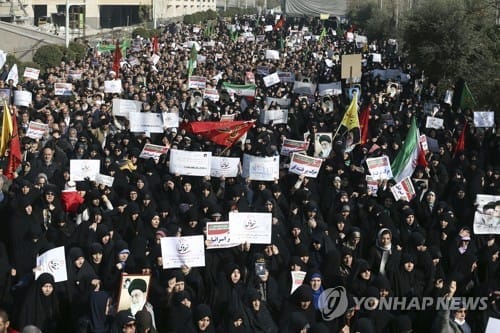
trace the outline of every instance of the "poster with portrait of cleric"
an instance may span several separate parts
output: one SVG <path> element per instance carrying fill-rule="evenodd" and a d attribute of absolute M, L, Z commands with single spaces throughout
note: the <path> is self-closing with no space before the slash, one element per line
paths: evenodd
<path fill-rule="evenodd" d="M 150 275 L 134 274 L 129 274 L 125 275 L 122 275 L 120 286 L 119 296 L 118 303 L 118 311 L 130 309 L 133 315 L 138 311 L 142 310 L 146 304 L 148 295 L 150 281 L 151 277 Z"/>
<path fill-rule="evenodd" d="M 314 157 L 327 158 L 330 156 L 332 149 L 333 145 L 332 144 L 332 133 L 324 132 L 320 133 L 316 133 L 315 135 L 314 142 Z"/>
<path fill-rule="evenodd" d="M 474 217 L 474 234 L 500 234 L 500 196 L 496 195 L 492 195 L 478 194 L 476 197 L 476 209 Z"/>

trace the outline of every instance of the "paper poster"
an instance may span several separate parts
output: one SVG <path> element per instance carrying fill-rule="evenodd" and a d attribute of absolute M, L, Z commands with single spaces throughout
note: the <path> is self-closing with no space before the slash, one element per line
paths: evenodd
<path fill-rule="evenodd" d="M 269 124 L 272 123 L 273 125 L 280 124 L 287 124 L 288 116 L 288 110 L 286 109 L 275 109 L 271 110 L 262 110 L 260 114 L 260 118 L 261 122 L 265 124 Z"/>
<path fill-rule="evenodd" d="M 40 72 L 40 70 L 35 68 L 27 67 L 26 67 L 24 72 L 23 77 L 28 78 L 30 78 L 34 80 L 38 80 Z"/>
<path fill-rule="evenodd" d="M 135 133 L 139 132 L 140 133 L 163 133 L 164 129 L 163 128 L 163 121 L 161 113 L 141 112 L 129 112 L 130 131 Z"/>
<path fill-rule="evenodd" d="M 266 50 L 265 55 L 265 59 L 278 60 L 279 60 L 280 57 L 279 52 L 278 50 Z"/>
<path fill-rule="evenodd" d="M 211 156 L 211 167 L 210 176 L 215 177 L 222 177 L 220 176 L 229 177 L 236 177 L 238 174 L 240 162 L 240 158 L 235 157 Z"/>
<path fill-rule="evenodd" d="M 118 311 L 126 310 L 130 310 L 133 316 L 138 311 L 142 310 L 146 304 L 149 290 L 151 275 L 133 274 L 123 274 L 121 279 L 118 303 Z"/>
<path fill-rule="evenodd" d="M 341 81 L 337 81 L 339 82 L 323 83 L 318 84 L 318 87 L 319 95 L 323 97 L 323 96 L 332 95 L 338 95 L 342 94 L 342 88 Z"/>
<path fill-rule="evenodd" d="M 280 154 L 286 156 L 288 156 L 295 152 L 303 152 L 307 151 L 309 146 L 309 142 L 307 141 L 303 141 L 288 139 L 284 139 L 284 141 L 281 148 Z"/>
<path fill-rule="evenodd" d="M 481 194 L 477 194 L 476 199 L 476 209 L 474 217 L 474 234 L 500 234 L 500 196 L 492 195 Z"/>
<path fill-rule="evenodd" d="M 54 95 L 59 96 L 72 96 L 73 92 L 73 85 L 70 83 L 54 83 Z"/>
<path fill-rule="evenodd" d="M 268 66 L 257 66 L 256 71 L 257 75 L 259 75 L 263 76 L 268 75 L 270 70 Z"/>
<path fill-rule="evenodd" d="M 166 154 L 167 153 L 169 148 L 165 146 L 163 146 L 152 144 L 146 143 L 148 144 L 145 144 L 139 156 L 139 158 L 150 159 L 148 158 L 158 159 L 162 154 Z"/>
<path fill-rule="evenodd" d="M 120 79 L 115 79 L 117 80 L 108 80 L 104 81 L 104 93 L 115 93 L 120 94 L 122 91 L 122 83 Z"/>
<path fill-rule="evenodd" d="M 251 244 L 271 244 L 272 224 L 272 213 L 267 213 L 229 212 L 229 219 L 232 241 L 239 243 L 243 243 L 247 242 Z"/>
<path fill-rule="evenodd" d="M 206 98 L 214 102 L 218 102 L 220 98 L 219 94 L 217 90 L 218 89 L 205 89 L 203 94 L 203 98 Z"/>
<path fill-rule="evenodd" d="M 195 176 L 210 176 L 211 162 L 212 153 L 210 152 L 187 151 L 174 149 L 170 149 L 170 159 L 169 170 L 171 174 L 175 174 Z"/>
<path fill-rule="evenodd" d="M 96 175 L 95 182 L 102 185 L 107 186 L 111 188 L 113 184 L 114 180 L 114 177 L 100 173 Z"/>
<path fill-rule="evenodd" d="M 221 122 L 228 121 L 234 121 L 235 117 L 235 114 L 224 114 L 220 116 L 220 120 Z"/>
<path fill-rule="evenodd" d="M 248 71 L 246 72 L 245 73 L 245 84 L 255 84 L 255 76 L 253 72 L 249 71 Z"/>
<path fill-rule="evenodd" d="M 28 91 L 23 91 L 15 90 L 14 93 L 14 104 L 17 106 L 23 106 L 27 107 L 31 104 L 32 100 L 32 93 Z"/>
<path fill-rule="evenodd" d="M 301 271 L 291 271 L 292 283 L 291 290 L 290 294 L 293 294 L 294 291 L 302 285 L 304 281 L 307 274 L 307 272 Z"/>
<path fill-rule="evenodd" d="M 314 94 L 316 90 L 316 84 L 314 84 L 310 82 L 305 82 L 295 81 L 294 84 L 293 91 L 295 94 L 304 95 L 314 95 Z"/>
<path fill-rule="evenodd" d="M 188 84 L 188 88 L 191 89 L 205 89 L 207 84 L 207 79 L 206 77 L 198 76 L 190 76 L 189 79 Z"/>
<path fill-rule="evenodd" d="M 291 103 L 291 99 L 289 98 L 282 98 L 266 97 L 266 102 L 269 106 L 273 103 L 281 108 L 289 109 L 288 108 Z"/>
<path fill-rule="evenodd" d="M 47 251 L 42 254 L 37 256 L 36 261 L 35 280 L 43 273 L 47 273 L 51 274 L 54 278 L 55 283 L 67 281 L 67 273 L 66 258 L 64 246 L 61 246 Z"/>
<path fill-rule="evenodd" d="M 376 180 L 390 179 L 393 178 L 392 170 L 390 164 L 389 158 L 385 154 L 384 156 L 372 158 L 366 158 L 366 162 L 371 176 Z"/>
<path fill-rule="evenodd" d="M 373 53 L 369 54 L 372 56 L 372 62 L 379 63 L 383 62 L 382 61 L 382 57 L 380 53 Z"/>
<path fill-rule="evenodd" d="M 100 160 L 84 159 L 79 160 L 73 159 L 70 162 L 70 179 L 74 181 L 82 181 L 86 178 L 92 181 L 95 181 L 96 175 L 100 173 Z"/>
<path fill-rule="evenodd" d="M 263 78 L 264 84 L 267 88 L 268 87 L 272 86 L 281 82 L 279 77 L 277 73 L 275 73 L 277 72 L 273 73 L 264 77 Z"/>
<path fill-rule="evenodd" d="M 230 222 L 227 221 L 223 222 L 206 222 L 206 229 L 207 235 L 206 237 L 207 249 L 211 249 L 228 248 L 238 246 L 240 243 L 234 241 L 231 236 L 230 229 Z"/>
<path fill-rule="evenodd" d="M 183 266 L 192 267 L 205 267 L 205 254 L 204 235 L 194 235 L 196 236 L 172 237 L 162 237 L 160 241 L 163 264 L 163 269 L 178 268 Z"/>
<path fill-rule="evenodd" d="M 332 133 L 326 132 L 315 133 L 314 148 L 314 157 L 329 158 L 332 148 Z"/>
<path fill-rule="evenodd" d="M 426 128 L 429 128 L 440 129 L 444 127 L 444 120 L 440 118 L 429 116 L 427 116 L 426 123 Z"/>
<path fill-rule="evenodd" d="M 377 196 L 378 186 L 378 181 L 373 177 L 369 175 L 366 175 L 365 178 L 367 186 L 367 188 L 371 193 L 370 195 L 375 197 Z"/>
<path fill-rule="evenodd" d="M 500 319 L 489 317 L 486 328 L 485 333 L 496 333 L 500 332 Z"/>
<path fill-rule="evenodd" d="M 352 54 L 348 55 L 342 55 L 341 62 L 341 79 L 357 78 L 361 78 L 362 74 L 361 69 L 361 58 L 362 60 L 361 54 Z"/>
<path fill-rule="evenodd" d="M 422 150 L 427 153 L 428 151 L 429 153 L 429 149 L 427 141 L 427 136 L 425 134 L 421 134 L 419 138 L 419 143 Z"/>
<path fill-rule="evenodd" d="M 406 177 L 406 178 L 402 180 L 393 186 L 391 187 L 391 191 L 396 201 L 403 200 L 409 202 L 414 197 L 416 193 L 414 189 L 412 181 L 410 177 Z"/>
<path fill-rule="evenodd" d="M 179 113 L 175 112 L 162 112 L 161 115 L 162 115 L 163 125 L 164 128 L 175 128 L 179 127 L 179 123 L 180 121 L 179 117 Z"/>
<path fill-rule="evenodd" d="M 245 154 L 244 153 L 243 162 L 243 168 L 242 175 L 244 178 L 248 178 L 252 180 L 268 181 L 272 181 L 279 178 L 279 156 L 267 157 L 261 157 Z"/>
<path fill-rule="evenodd" d="M 41 139 L 48 130 L 49 129 L 49 125 L 44 123 L 32 121 L 31 122 L 30 120 L 28 129 L 26 133 L 26 136 L 33 139 Z"/>
<path fill-rule="evenodd" d="M 316 178 L 320 170 L 323 159 L 321 158 L 316 158 L 306 155 L 298 153 L 293 153 L 290 163 L 289 172 L 294 173 L 299 175 L 303 175 L 312 178 Z"/>
<path fill-rule="evenodd" d="M 116 116 L 122 116 L 128 118 L 129 113 L 132 112 L 141 112 L 142 108 L 142 102 L 134 100 L 133 100 L 114 98 L 112 101 L 112 106 L 113 114 Z"/>
<path fill-rule="evenodd" d="M 474 126 L 477 127 L 487 127 L 485 128 L 495 127 L 495 118 L 494 111 L 475 111 L 474 114 Z"/>
<path fill-rule="evenodd" d="M 10 104 L 11 90 L 9 89 L 0 89 L 0 101 L 1 105 L 3 105 L 5 101 L 9 106 Z"/>

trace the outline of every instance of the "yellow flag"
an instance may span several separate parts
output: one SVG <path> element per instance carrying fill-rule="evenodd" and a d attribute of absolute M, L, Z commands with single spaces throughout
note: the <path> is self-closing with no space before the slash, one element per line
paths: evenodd
<path fill-rule="evenodd" d="M 2 126 L 2 136 L 0 140 L 0 156 L 4 156 L 7 148 L 9 144 L 10 139 L 12 135 L 13 130 L 12 123 L 12 119 L 10 113 L 10 111 L 7 105 L 6 101 L 4 101 L 3 121 Z"/>
<path fill-rule="evenodd" d="M 353 129 L 354 128 L 360 128 L 358 113 L 357 97 L 357 93 L 354 93 L 353 99 L 352 100 L 342 120 L 341 125 L 345 126 L 349 131 Z"/>

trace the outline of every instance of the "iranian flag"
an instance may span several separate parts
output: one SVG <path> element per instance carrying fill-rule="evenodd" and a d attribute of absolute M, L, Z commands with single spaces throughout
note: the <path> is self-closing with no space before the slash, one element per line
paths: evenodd
<path fill-rule="evenodd" d="M 426 163 L 424 153 L 419 143 L 419 138 L 420 134 L 416 124 L 415 116 L 413 118 L 403 146 L 399 152 L 391 165 L 391 168 L 396 182 L 400 182 L 407 177 L 411 177 L 417 165 L 420 164 L 426 166 Z"/>
<path fill-rule="evenodd" d="M 248 96 L 253 97 L 255 96 L 256 86 L 255 84 L 248 84 L 244 85 L 234 84 L 224 82 L 223 85 L 223 89 L 227 89 L 227 93 L 242 96 Z"/>

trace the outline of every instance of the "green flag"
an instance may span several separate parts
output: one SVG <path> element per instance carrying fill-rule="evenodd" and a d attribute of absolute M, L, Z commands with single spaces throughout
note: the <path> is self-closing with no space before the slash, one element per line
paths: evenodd
<path fill-rule="evenodd" d="M 321 43 L 323 39 L 327 36 L 327 32 L 325 27 L 324 26 L 319 37 L 319 42 Z"/>
<path fill-rule="evenodd" d="M 468 86 L 466 82 L 464 82 L 464 83 L 460 98 L 460 108 L 463 110 L 468 109 L 472 109 L 476 104 L 476 103 Z"/>
<path fill-rule="evenodd" d="M 194 43 L 191 48 L 191 52 L 190 57 L 188 63 L 188 77 L 190 77 L 193 73 L 196 66 L 197 54 L 196 46 Z"/>
<path fill-rule="evenodd" d="M 404 144 L 402 148 L 398 153 L 391 165 L 391 167 L 394 179 L 398 182 L 407 177 L 412 175 L 417 165 L 418 161 L 418 138 L 419 132 L 416 123 L 415 117 L 413 117 L 411 123 L 409 130 L 405 139 Z"/>

